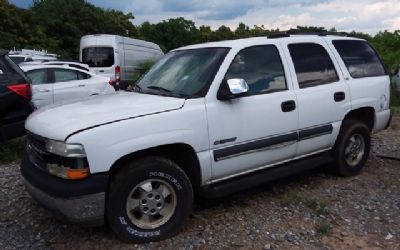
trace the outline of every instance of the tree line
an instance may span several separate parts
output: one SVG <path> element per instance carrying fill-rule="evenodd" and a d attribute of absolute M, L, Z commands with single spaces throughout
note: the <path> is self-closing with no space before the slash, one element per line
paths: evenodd
<path fill-rule="evenodd" d="M 168 19 L 158 23 L 145 22 L 136 26 L 131 22 L 134 18 L 133 14 L 115 10 L 97 7 L 83 0 L 34 0 L 32 6 L 27 9 L 21 9 L 11 4 L 6 0 L 0 0 L 0 11 L 1 15 L 0 24 L 0 48 L 10 49 L 17 48 L 45 49 L 52 53 L 56 53 L 65 58 L 77 59 L 80 39 L 83 35 L 104 33 L 121 35 L 146 40 L 159 44 L 164 52 L 186 45 L 207 42 L 268 35 L 280 31 L 276 29 L 270 29 L 261 25 L 248 26 L 243 23 L 239 23 L 238 27 L 234 30 L 224 25 L 213 31 L 210 26 L 196 26 L 194 22 L 181 17 Z M 400 29 L 393 32 L 382 31 L 373 36 L 368 34 L 354 31 L 349 34 L 368 40 L 376 48 L 388 68 L 392 70 L 400 64 Z M 314 26 L 298 26 L 292 30 L 307 32 L 318 32 L 335 31 L 337 29 Z"/>

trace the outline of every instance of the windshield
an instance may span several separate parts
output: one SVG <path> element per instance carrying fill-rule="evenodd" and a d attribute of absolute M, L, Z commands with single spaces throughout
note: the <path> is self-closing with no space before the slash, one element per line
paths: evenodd
<path fill-rule="evenodd" d="M 89 67 L 110 67 L 115 64 L 114 63 L 114 52 L 112 47 L 87 47 L 89 48 L 84 48 L 82 51 L 82 62 L 89 65 Z"/>
<path fill-rule="evenodd" d="M 151 68 L 149 72 L 138 82 L 137 89 L 143 92 L 149 92 L 181 97 L 193 97 L 204 96 L 222 61 L 229 50 L 228 48 L 203 48 L 201 49 L 195 49 L 170 52 Z"/>

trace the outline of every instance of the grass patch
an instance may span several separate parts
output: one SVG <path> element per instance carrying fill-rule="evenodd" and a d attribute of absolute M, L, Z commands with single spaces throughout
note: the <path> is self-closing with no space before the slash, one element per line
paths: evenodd
<path fill-rule="evenodd" d="M 399 105 L 400 107 L 400 92 L 395 90 L 395 89 L 392 88 L 391 91 L 390 104 L 393 108 L 394 107 L 400 108 Z"/>
<path fill-rule="evenodd" d="M 391 114 L 394 115 L 400 115 L 400 106 L 391 106 Z"/>
<path fill-rule="evenodd" d="M 305 203 L 305 205 L 313 211 L 319 216 L 320 215 L 327 215 L 329 212 L 328 206 L 324 203 L 319 201 L 313 200 L 307 200 Z"/>
<path fill-rule="evenodd" d="M 280 205 L 283 206 L 297 205 L 301 204 L 305 202 L 305 199 L 302 197 L 296 195 L 286 196 L 282 195 L 284 196 L 279 196 L 278 199 Z"/>
<path fill-rule="evenodd" d="M 302 204 L 303 204 L 315 213 L 317 216 L 330 214 L 329 213 L 328 205 L 323 202 L 313 199 L 306 199 L 302 197 L 297 195 L 293 195 L 287 196 L 282 195 L 277 197 L 278 201 L 281 206 L 296 206 Z"/>
<path fill-rule="evenodd" d="M 25 137 L 21 138 L 14 139 L 4 143 L 0 143 L 0 164 L 6 164 L 20 159 L 23 153 L 25 146 Z"/>
<path fill-rule="evenodd" d="M 327 236 L 331 235 L 333 231 L 333 226 L 329 223 L 325 222 L 318 225 L 317 224 L 316 231 L 317 235 L 321 237 L 323 236 Z"/>

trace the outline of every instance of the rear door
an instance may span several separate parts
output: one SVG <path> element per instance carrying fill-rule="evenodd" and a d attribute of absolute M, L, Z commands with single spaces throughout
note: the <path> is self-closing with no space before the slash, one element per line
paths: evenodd
<path fill-rule="evenodd" d="M 123 52 L 116 49 L 110 46 L 97 45 L 95 46 L 87 47 L 82 49 L 82 62 L 89 65 L 90 69 L 92 69 L 96 74 L 103 75 L 109 77 L 113 80 L 115 79 L 115 67 L 118 61 L 118 54 Z"/>
<path fill-rule="evenodd" d="M 54 103 L 58 103 L 69 102 L 83 99 L 89 95 L 87 87 L 87 82 L 83 79 L 79 79 L 80 75 L 79 71 L 73 69 L 55 68 L 51 68 L 54 79 L 54 85 L 53 89 Z"/>
<path fill-rule="evenodd" d="M 84 72 L 78 71 L 77 74 L 78 74 L 78 78 L 80 81 L 80 85 L 85 85 L 84 87 L 86 90 L 86 96 L 98 95 L 104 91 L 106 86 L 110 83 L 108 83 L 108 78 L 102 76 L 92 75 L 89 74 Z"/>
<path fill-rule="evenodd" d="M 349 87 L 345 80 L 338 64 L 330 49 L 323 39 L 314 37 L 291 37 L 281 41 L 286 53 L 290 65 L 294 87 L 294 91 L 298 102 L 299 114 L 299 140 L 297 152 L 297 156 L 301 156 L 332 148 L 340 128 L 341 122 L 345 115 L 351 108 Z"/>
<path fill-rule="evenodd" d="M 45 69 L 39 69 L 33 70 L 26 72 L 27 77 L 31 80 L 32 96 L 32 102 L 36 108 L 40 108 L 42 107 L 53 103 L 53 83 L 50 83 L 50 74 L 48 70 L 49 69 L 43 68 Z"/>

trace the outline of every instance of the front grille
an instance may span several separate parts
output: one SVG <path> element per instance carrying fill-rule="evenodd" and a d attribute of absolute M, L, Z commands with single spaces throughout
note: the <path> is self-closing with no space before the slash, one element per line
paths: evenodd
<path fill-rule="evenodd" d="M 47 167 L 46 160 L 46 156 L 49 155 L 46 151 L 46 144 L 45 139 L 37 135 L 27 132 L 27 150 L 29 158 L 30 161 L 36 166 L 41 169 L 46 171 Z"/>

